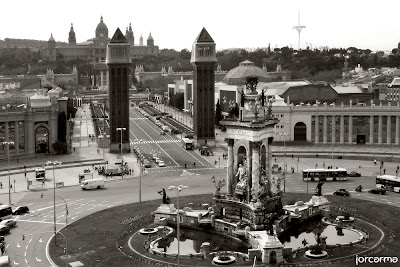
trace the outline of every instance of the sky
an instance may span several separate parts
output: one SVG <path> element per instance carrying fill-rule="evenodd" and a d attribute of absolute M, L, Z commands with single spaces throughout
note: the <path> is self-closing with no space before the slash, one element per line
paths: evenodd
<path fill-rule="evenodd" d="M 109 1 L 73 0 L 63 1 L 35 0 L 21 0 L 17 1 L 0 1 L 0 39 L 8 38 L 48 40 L 52 32 L 56 41 L 68 42 L 68 35 L 71 23 L 73 23 L 77 41 L 79 43 L 93 37 L 101 15 L 108 28 L 110 39 L 118 26 L 124 34 L 126 28 L 131 22 L 135 38 L 135 43 L 139 43 L 139 38 L 142 34 L 145 44 L 150 31 L 156 44 L 161 49 L 167 48 L 179 51 L 186 48 L 190 50 L 193 42 L 204 26 L 216 43 L 217 50 L 228 48 L 251 48 L 266 47 L 270 44 L 271 48 L 289 46 L 298 49 L 298 32 L 292 28 L 298 24 L 298 14 L 300 9 L 300 24 L 307 27 L 301 31 L 301 49 L 311 44 L 313 48 L 322 46 L 346 48 L 352 46 L 363 49 L 380 50 L 393 50 L 400 41 L 399 19 L 400 1 L 396 0 L 364 1 L 358 0 L 283 0 L 279 1 L 261 0 L 203 0 L 199 1 L 181 0 L 140 0 L 115 0 Z"/>

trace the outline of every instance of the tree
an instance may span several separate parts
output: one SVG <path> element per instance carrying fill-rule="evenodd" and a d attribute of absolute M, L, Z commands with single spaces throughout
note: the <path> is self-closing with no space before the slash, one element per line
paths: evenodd
<path fill-rule="evenodd" d="M 216 105 L 215 123 L 215 125 L 219 126 L 220 125 L 219 121 L 220 122 L 222 118 L 221 111 L 221 107 L 219 102 L 219 98 Z"/>

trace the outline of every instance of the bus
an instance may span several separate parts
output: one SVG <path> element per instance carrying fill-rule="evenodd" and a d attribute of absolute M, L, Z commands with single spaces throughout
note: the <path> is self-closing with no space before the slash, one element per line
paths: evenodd
<path fill-rule="evenodd" d="M 45 168 L 43 167 L 38 167 L 37 169 L 36 167 L 35 174 L 36 180 L 44 180 L 45 178 Z"/>
<path fill-rule="evenodd" d="M 309 169 L 303 170 L 303 176 L 302 174 L 303 181 L 343 181 L 347 180 L 348 174 L 347 175 L 347 170 L 343 168 L 338 168 L 334 169 Z"/>
<path fill-rule="evenodd" d="M 8 205 L 0 205 L 0 219 L 1 221 L 7 219 L 11 218 L 12 214 L 12 208 Z"/>
<path fill-rule="evenodd" d="M 391 175 L 380 175 L 382 176 L 377 176 L 376 181 L 376 188 L 382 188 L 388 191 L 400 192 L 400 177 L 395 176 Z"/>
<path fill-rule="evenodd" d="M 182 145 L 185 150 L 189 150 L 193 149 L 193 140 L 188 138 L 182 138 Z"/>

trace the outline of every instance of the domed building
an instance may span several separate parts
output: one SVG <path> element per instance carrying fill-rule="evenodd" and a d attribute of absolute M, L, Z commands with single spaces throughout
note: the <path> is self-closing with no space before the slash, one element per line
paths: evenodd
<path fill-rule="evenodd" d="M 101 15 L 100 21 L 97 25 L 95 31 L 95 37 L 81 43 L 77 43 L 76 35 L 72 22 L 68 37 L 68 46 L 56 46 L 56 42 L 52 34 L 48 42 L 48 47 L 42 50 L 42 55 L 43 59 L 51 61 L 56 61 L 58 56 L 62 56 L 64 60 L 80 59 L 89 60 L 96 62 L 104 61 L 106 56 L 107 45 L 110 41 L 108 28 L 104 21 L 103 17 Z M 131 24 L 129 24 L 129 30 L 126 31 L 126 37 L 130 45 L 131 58 L 141 58 L 146 55 L 159 55 L 159 46 L 154 45 L 154 38 L 150 35 L 147 41 L 147 45 L 143 45 L 143 38 L 141 37 L 139 45 L 134 43 L 135 39 Z"/>

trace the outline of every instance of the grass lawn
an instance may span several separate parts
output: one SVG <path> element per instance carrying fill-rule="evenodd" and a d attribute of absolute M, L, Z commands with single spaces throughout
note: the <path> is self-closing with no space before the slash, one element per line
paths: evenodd
<path fill-rule="evenodd" d="M 144 227 L 148 227 L 153 221 L 151 214 L 160 205 L 161 199 L 142 203 L 129 204 L 100 211 L 74 222 L 61 231 L 68 237 L 68 262 L 80 261 L 86 266 L 106 267 L 115 266 L 121 267 L 126 266 L 152 266 L 156 261 L 148 260 L 133 253 L 127 245 L 127 240 L 138 230 Z M 340 207 L 350 208 L 350 215 L 360 219 L 367 221 L 375 220 L 384 224 L 379 226 L 385 232 L 384 247 L 380 245 L 373 250 L 380 249 L 374 256 L 400 256 L 400 241 L 392 235 L 400 231 L 399 216 L 400 209 L 392 206 L 346 197 L 326 196 L 334 204 L 333 209 Z M 57 246 L 50 242 L 49 251 L 52 260 L 59 266 L 65 266 L 64 246 L 65 242 L 62 236 L 57 236 Z M 191 202 L 195 204 L 194 209 L 199 208 L 202 203 L 211 203 L 212 195 L 193 195 L 195 196 L 180 197 L 181 208 L 186 203 Z M 146 252 L 142 245 L 146 238 L 142 236 L 138 236 L 135 248 L 148 257 L 176 264 L 176 258 L 162 258 Z M 345 247 L 328 250 L 329 255 L 338 256 L 354 252 L 365 250 L 362 246 Z M 287 193 L 283 199 L 283 204 L 292 204 L 297 200 L 309 201 L 310 195 L 300 193 Z M 181 264 L 188 266 L 213 266 L 210 262 L 181 258 Z M 372 236 L 368 242 L 362 244 L 367 246 L 375 241 L 373 234 L 374 228 L 364 223 L 360 222 L 361 227 L 369 232 Z M 355 266 L 355 259 L 349 259 L 343 262 L 331 264 L 330 266 Z M 300 256 L 293 262 L 311 263 Z M 373 264 L 376 266 L 395 266 L 394 264 L 388 265 Z M 235 266 L 246 264 L 242 261 Z M 175 203 L 177 199 L 173 198 L 171 203 Z"/>

